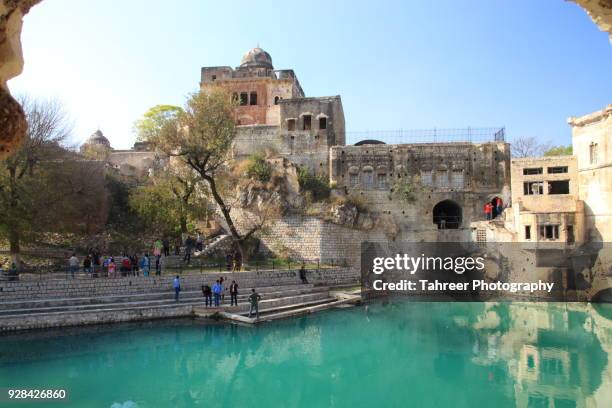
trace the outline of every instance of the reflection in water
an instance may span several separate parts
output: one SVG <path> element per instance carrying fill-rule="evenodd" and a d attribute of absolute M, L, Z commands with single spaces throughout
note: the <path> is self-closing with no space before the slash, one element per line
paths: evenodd
<path fill-rule="evenodd" d="M 253 327 L 185 321 L 97 328 L 83 328 L 68 332 L 37 332 L 0 338 L 0 378 L 4 386 L 68 388 L 73 406 L 187 407 L 196 405 L 239 406 L 418 406 L 575 407 L 606 406 L 612 399 L 612 370 L 608 361 L 612 340 L 612 321 L 607 317 L 612 311 L 609 305 L 594 307 L 586 304 L 558 303 L 412 303 L 400 301 L 326 313 Z"/>

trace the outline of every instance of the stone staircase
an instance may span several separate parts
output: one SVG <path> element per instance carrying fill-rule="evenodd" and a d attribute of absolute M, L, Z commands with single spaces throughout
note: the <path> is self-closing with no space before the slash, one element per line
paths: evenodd
<path fill-rule="evenodd" d="M 26 282 L 0 282 L 0 332 L 41 328 L 72 326 L 154 319 L 209 315 L 226 311 L 236 314 L 245 314 L 249 311 L 248 296 L 253 286 L 261 296 L 260 312 L 281 311 L 299 307 L 312 307 L 337 300 L 330 292 L 330 286 L 355 284 L 355 273 L 345 268 L 333 270 L 322 270 L 309 277 L 313 283 L 301 284 L 295 271 L 268 271 L 186 275 L 181 278 L 183 290 L 179 302 L 175 302 L 170 277 L 132 277 L 109 279 L 92 279 L 86 280 L 72 279 Z M 227 288 L 233 279 L 239 283 L 238 306 L 229 307 L 230 297 L 226 288 L 224 301 L 220 308 L 205 308 L 201 290 L 201 284 L 211 284 L 222 275 Z M 205 312 L 194 313 L 196 309 Z"/>
<path fill-rule="evenodd" d="M 203 247 L 202 251 L 195 250 L 192 254 L 191 259 L 191 266 L 198 266 L 204 259 L 206 257 L 216 253 L 223 255 L 229 253 L 232 243 L 232 238 L 230 235 L 222 234 L 215 237 Z M 183 260 L 185 255 L 171 255 L 166 257 L 164 266 L 168 268 L 180 268 L 188 265 Z"/>
<path fill-rule="evenodd" d="M 226 252 L 231 248 L 232 238 L 230 235 L 222 234 L 213 238 L 201 251 L 193 253 L 195 257 L 208 256 L 216 251 Z M 223 251 L 220 249 L 224 249 Z"/>

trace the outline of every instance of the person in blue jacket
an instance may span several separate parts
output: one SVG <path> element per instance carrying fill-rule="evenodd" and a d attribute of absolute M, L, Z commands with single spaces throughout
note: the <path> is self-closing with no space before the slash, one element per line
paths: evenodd
<path fill-rule="evenodd" d="M 217 280 L 212 289 L 214 297 L 214 303 L 217 308 L 220 304 L 221 294 L 223 289 L 221 284 L 219 280 Z"/>
<path fill-rule="evenodd" d="M 180 283 L 180 279 L 178 275 L 174 278 L 173 283 L 173 287 L 175 291 L 175 301 L 178 302 L 179 300 L 179 295 L 181 290 Z"/>
<path fill-rule="evenodd" d="M 143 272 L 143 276 L 149 276 L 150 261 L 148 255 L 148 253 L 145 253 L 141 259 L 140 262 L 140 268 L 141 268 Z"/>

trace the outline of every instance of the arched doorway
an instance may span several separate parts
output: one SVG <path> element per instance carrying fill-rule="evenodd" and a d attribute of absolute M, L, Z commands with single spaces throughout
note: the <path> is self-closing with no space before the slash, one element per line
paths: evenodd
<path fill-rule="evenodd" d="M 503 212 L 503 203 L 502 199 L 498 196 L 494 196 L 490 201 L 491 207 L 492 205 L 491 219 L 495 219 L 498 216 Z M 502 204 L 500 205 L 498 207 L 498 204 Z"/>
<path fill-rule="evenodd" d="M 433 223 L 437 225 L 439 229 L 458 229 L 462 223 L 462 209 L 458 204 L 450 200 L 443 200 L 435 205 L 433 209 Z"/>

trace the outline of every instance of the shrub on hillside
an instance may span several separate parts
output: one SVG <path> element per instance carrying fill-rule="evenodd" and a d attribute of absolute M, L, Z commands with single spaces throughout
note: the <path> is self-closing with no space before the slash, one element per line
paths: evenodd
<path fill-rule="evenodd" d="M 270 181 L 272 174 L 272 168 L 270 164 L 266 161 L 263 155 L 259 153 L 255 153 L 248 158 L 248 164 L 247 162 L 246 172 L 248 176 L 261 182 L 266 183 Z"/>
<path fill-rule="evenodd" d="M 329 197 L 331 190 L 328 180 L 323 176 L 319 176 L 312 174 L 306 167 L 300 167 L 298 170 L 298 180 L 301 190 L 305 193 L 310 193 L 314 201 L 321 201 L 326 199 Z"/>

